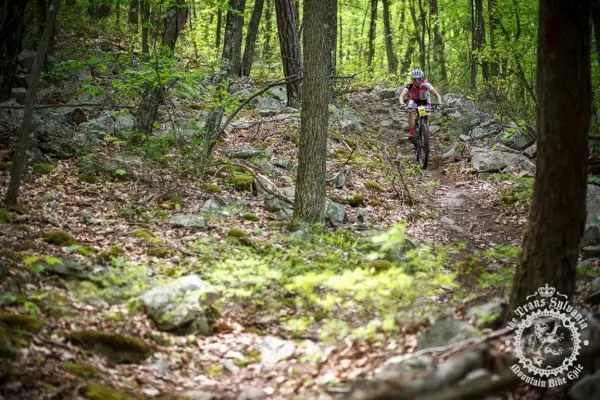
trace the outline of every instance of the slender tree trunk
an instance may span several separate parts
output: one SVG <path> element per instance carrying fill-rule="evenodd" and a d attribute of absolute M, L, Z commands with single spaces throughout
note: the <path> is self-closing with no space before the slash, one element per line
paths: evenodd
<path fill-rule="evenodd" d="M 217 12 L 217 18 L 216 37 L 215 45 L 218 51 L 219 47 L 220 49 L 221 42 L 222 22 L 222 11 L 219 9 Z"/>
<path fill-rule="evenodd" d="M 66 4 L 67 7 L 74 7 L 76 5 L 77 1 L 78 0 L 66 0 L 65 4 Z"/>
<path fill-rule="evenodd" d="M 595 46 L 597 61 L 600 67 L 600 0 L 591 0 L 591 12 L 592 16 L 595 41 Z"/>
<path fill-rule="evenodd" d="M 425 68 L 425 45 L 423 41 L 424 35 L 423 23 L 421 22 L 420 18 L 417 18 L 415 0 L 412 0 L 409 7 L 415 30 L 414 33 L 414 39 L 410 41 L 412 42 L 416 41 L 419 47 L 420 54 L 419 55 L 420 68 Z M 409 43 L 409 48 L 406 49 L 408 54 L 410 49 L 410 54 L 412 57 L 412 52 L 414 52 L 414 44 Z"/>
<path fill-rule="evenodd" d="M 266 0 L 266 8 L 265 12 L 263 37 L 264 39 L 263 53 L 262 55 L 263 61 L 268 62 L 271 57 L 271 42 L 272 20 L 272 0 Z"/>
<path fill-rule="evenodd" d="M 228 39 L 232 40 L 231 44 L 233 53 L 231 54 L 232 58 L 231 59 L 232 65 L 231 70 L 233 76 L 241 76 L 241 53 L 243 32 L 245 0 L 230 0 L 230 4 L 233 10 L 238 12 L 228 12 L 226 19 L 226 29 L 224 45 L 225 46 Z"/>
<path fill-rule="evenodd" d="M 305 31 L 303 38 L 303 44 L 305 64 L 305 73 L 303 86 L 304 94 L 303 105 L 301 111 L 301 129 L 298 160 L 298 175 L 293 218 L 293 225 L 302 226 L 323 223 L 324 219 L 326 202 L 326 192 L 325 183 L 327 151 L 328 121 L 328 89 L 329 63 L 331 59 L 328 29 L 333 28 L 328 25 L 329 15 L 332 0 L 304 0 Z"/>
<path fill-rule="evenodd" d="M 48 6 L 46 0 L 36 0 L 36 11 L 37 33 L 37 38 L 41 38 L 44 30 L 44 26 L 46 18 L 46 14 Z"/>
<path fill-rule="evenodd" d="M 539 14 L 537 66 L 537 80 L 536 84 L 539 101 L 537 108 L 538 149 L 534 190 L 527 228 L 523 238 L 520 260 L 514 279 L 510 304 L 510 311 L 527 303 L 526 297 L 536 292 L 538 288 L 548 284 L 561 293 L 570 297 L 574 294 L 579 242 L 584 229 L 586 217 L 586 176 L 588 152 L 588 132 L 590 120 L 591 88 L 590 57 L 590 26 L 588 17 L 590 1 L 541 0 Z M 565 110 L 564 99 L 556 95 L 556 88 L 564 87 L 564 76 L 569 76 L 569 86 L 566 90 L 570 106 Z"/>
<path fill-rule="evenodd" d="M 149 32 L 149 28 L 146 26 L 149 21 L 150 17 L 150 11 L 149 0 L 140 0 L 141 13 L 142 31 L 142 52 L 145 56 L 150 54 L 148 38 Z"/>
<path fill-rule="evenodd" d="M 475 49 L 478 53 L 477 59 L 481 60 L 482 74 L 485 81 L 489 81 L 489 66 L 487 61 L 483 60 L 480 54 L 484 49 L 486 44 L 485 37 L 485 24 L 483 14 L 483 0 L 475 0 L 475 16 L 476 20 L 475 45 Z"/>
<path fill-rule="evenodd" d="M 405 18 L 405 4 L 406 0 L 402 0 L 401 3 L 400 9 L 401 9 L 400 23 L 400 27 L 399 30 L 401 30 L 404 28 Z"/>
<path fill-rule="evenodd" d="M 420 38 L 419 43 L 420 56 L 419 56 L 421 68 L 425 68 L 426 59 L 425 40 L 425 34 L 427 29 L 426 26 L 426 13 L 423 6 L 422 0 L 418 0 L 419 2 L 419 6 L 420 16 L 419 20 L 421 28 L 420 29 L 421 34 Z"/>
<path fill-rule="evenodd" d="M 17 141 L 10 176 L 10 180 L 6 194 L 5 203 L 9 205 L 17 204 L 22 176 L 25 170 L 26 160 L 26 152 L 31 140 L 31 135 L 30 130 L 33 117 L 33 106 L 36 96 L 41 72 L 43 68 L 47 53 L 51 43 L 54 26 L 60 3 L 60 0 L 51 0 L 49 7 L 46 14 L 45 28 L 40 40 L 33 67 L 27 94 L 23 120 Z"/>
<path fill-rule="evenodd" d="M 140 0 L 130 0 L 129 5 L 128 22 L 131 27 L 132 31 L 137 33 L 138 29 L 139 13 L 140 4 Z"/>
<path fill-rule="evenodd" d="M 12 88 L 18 62 L 18 55 L 21 50 L 22 41 L 25 30 L 24 23 L 24 15 L 27 1 L 0 0 L 0 9 L 4 11 L 0 13 L 0 102 L 4 101 L 10 98 Z"/>
<path fill-rule="evenodd" d="M 489 35 L 490 47 L 494 61 L 490 62 L 489 66 L 490 68 L 490 76 L 495 77 L 499 75 L 499 64 L 497 60 L 498 57 L 495 50 L 496 48 L 496 31 L 498 24 L 498 9 L 497 0 L 488 0 L 488 9 L 489 31 Z"/>
<path fill-rule="evenodd" d="M 369 35 L 369 41 L 367 59 L 367 65 L 371 73 L 373 70 L 373 60 L 375 53 L 375 40 L 376 28 L 377 14 L 378 0 L 370 0 L 370 8 L 371 12 L 370 16 Z"/>
<path fill-rule="evenodd" d="M 330 55 L 330 75 L 332 76 L 336 75 L 337 71 L 337 42 L 338 28 L 337 24 L 338 6 L 338 0 L 326 0 L 326 3 L 330 6 L 328 9 L 327 20 L 326 25 L 327 23 L 328 40 Z"/>
<path fill-rule="evenodd" d="M 418 42 L 418 31 L 414 31 L 408 42 L 407 47 L 402 65 L 401 70 L 403 71 L 407 71 L 410 67 L 412 63 L 412 56 L 415 50 L 415 43 Z"/>
<path fill-rule="evenodd" d="M 391 30 L 390 23 L 389 0 L 382 0 L 383 6 L 383 11 L 384 29 L 386 49 L 387 54 L 388 66 L 388 71 L 391 73 L 397 73 L 397 59 L 393 49 L 393 43 Z"/>
<path fill-rule="evenodd" d="M 344 45 L 343 38 L 343 22 L 342 15 L 343 14 L 339 13 L 339 21 L 338 25 L 339 29 L 339 38 L 338 59 L 336 64 L 338 64 L 341 66 L 343 59 L 343 43 Z"/>
<path fill-rule="evenodd" d="M 475 11 L 474 0 L 469 0 L 469 6 L 471 18 L 471 49 L 470 56 L 471 84 L 471 89 L 475 89 L 477 81 L 477 71 L 478 73 L 476 58 L 474 54 L 476 47 L 476 34 L 475 15 Z"/>
<path fill-rule="evenodd" d="M 284 74 L 286 78 L 302 77 L 302 65 L 299 48 L 297 28 L 295 11 L 291 0 L 275 0 L 278 31 Z M 300 81 L 286 84 L 288 106 L 294 106 L 296 102 L 301 100 L 301 86 Z"/>
<path fill-rule="evenodd" d="M 264 0 L 255 0 L 255 2 L 251 18 L 247 29 L 246 40 L 243 58 L 242 57 L 241 76 L 250 76 L 256 39 L 263 9 Z"/>
<path fill-rule="evenodd" d="M 138 131 L 144 134 L 149 135 L 152 131 L 153 126 L 159 106 L 164 100 L 165 94 L 163 91 L 164 82 L 155 82 L 155 85 L 150 88 L 147 93 L 142 99 L 136 113 L 136 127 Z M 173 54 L 175 48 L 177 39 L 181 31 L 183 30 L 188 19 L 188 10 L 185 0 L 177 0 L 174 4 L 167 9 L 166 16 L 163 22 L 162 37 L 162 46 L 167 46 Z"/>
<path fill-rule="evenodd" d="M 432 17 L 433 29 L 434 33 L 433 52 L 433 58 L 436 69 L 439 64 L 441 72 L 441 80 L 443 84 L 447 84 L 447 73 L 445 59 L 444 45 L 440 31 L 440 22 L 438 12 L 438 0 L 430 0 L 430 13 Z"/>
<path fill-rule="evenodd" d="M 109 16 L 111 8 L 110 9 L 111 2 L 106 2 L 102 0 L 89 0 L 88 7 L 88 14 L 93 18 L 105 18 Z"/>
<path fill-rule="evenodd" d="M 214 16 L 213 12 L 212 14 L 211 12 L 207 19 L 206 17 L 204 28 L 204 40 L 207 44 L 209 41 L 209 34 L 210 28 L 213 22 Z"/>

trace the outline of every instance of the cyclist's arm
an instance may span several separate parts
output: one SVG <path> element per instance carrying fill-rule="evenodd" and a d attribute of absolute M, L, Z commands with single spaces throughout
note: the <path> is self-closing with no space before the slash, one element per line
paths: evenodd
<path fill-rule="evenodd" d="M 440 94 L 432 87 L 430 90 L 432 94 L 436 96 L 438 100 L 439 104 L 442 104 L 443 102 Z"/>
<path fill-rule="evenodd" d="M 399 98 L 400 105 L 404 105 L 404 98 L 409 91 L 406 87 L 405 87 L 400 95 L 400 100 Z"/>

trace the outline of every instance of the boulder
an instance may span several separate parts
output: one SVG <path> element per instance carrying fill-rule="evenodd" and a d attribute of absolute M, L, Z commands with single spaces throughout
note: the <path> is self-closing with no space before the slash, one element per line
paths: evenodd
<path fill-rule="evenodd" d="M 326 203 L 326 211 L 325 215 L 327 219 L 334 223 L 342 223 L 347 221 L 347 217 L 345 207 L 344 205 L 334 202 L 327 198 Z"/>
<path fill-rule="evenodd" d="M 399 98 L 400 93 L 399 89 L 395 88 L 387 88 L 389 89 L 384 89 L 379 92 L 379 95 L 380 99 L 384 100 L 389 99 L 395 99 Z"/>
<path fill-rule="evenodd" d="M 200 212 L 211 215 L 220 215 L 227 216 L 241 212 L 245 208 L 245 204 L 241 201 L 235 198 L 222 196 L 214 196 L 205 202 Z"/>
<path fill-rule="evenodd" d="M 508 304 L 506 300 L 497 298 L 487 303 L 469 308 L 466 314 L 466 318 L 473 320 L 476 325 L 482 328 L 486 328 L 495 327 L 496 324 L 500 322 Z"/>
<path fill-rule="evenodd" d="M 36 52 L 32 50 L 26 50 L 28 49 L 21 51 L 18 56 L 18 62 L 20 67 L 29 75 L 32 71 L 33 66 L 36 56 Z"/>
<path fill-rule="evenodd" d="M 181 333 L 197 332 L 202 335 L 210 335 L 211 317 L 206 313 L 220 296 L 218 292 L 213 286 L 201 279 L 198 275 L 193 274 L 179 278 L 159 287 L 154 288 L 142 296 L 142 301 L 147 313 L 160 330 L 183 332 Z"/>
<path fill-rule="evenodd" d="M 241 159 L 247 159 L 255 157 L 260 157 L 264 156 L 265 157 L 270 155 L 270 151 L 265 149 L 258 149 L 248 148 L 246 149 L 225 149 L 221 150 L 222 154 L 230 158 Z"/>
<path fill-rule="evenodd" d="M 471 148 L 471 160 L 472 166 L 478 173 L 500 172 L 510 166 L 514 166 L 519 165 L 520 162 L 526 158 L 518 154 L 500 151 L 496 151 L 489 149 L 475 146 Z"/>
<path fill-rule="evenodd" d="M 109 179 L 131 180 L 145 167 L 142 159 L 136 155 L 118 154 L 112 154 L 108 155 L 97 153 L 92 153 L 80 158 L 76 164 L 80 173 L 90 176 L 98 176 Z"/>
<path fill-rule="evenodd" d="M 482 334 L 477 329 L 467 323 L 455 320 L 449 317 L 448 317 L 438 321 L 421 333 L 417 339 L 418 349 L 421 350 L 426 348 L 442 346 L 452 344 L 464 340 L 478 337 Z"/>
<path fill-rule="evenodd" d="M 296 348 L 296 342 L 289 340 L 284 340 L 274 336 L 266 336 L 255 348 L 261 353 L 261 364 L 268 366 L 272 366 L 282 360 L 290 358 L 295 354 Z"/>
<path fill-rule="evenodd" d="M 581 248 L 600 244 L 600 186 L 589 184 L 587 186 L 587 194 L 586 201 L 587 217 L 585 225 L 585 230 L 580 245 Z"/>
<path fill-rule="evenodd" d="M 16 100 L 17 103 L 24 105 L 26 101 L 27 93 L 27 89 L 20 87 L 22 88 L 12 88 L 10 97 Z"/>
<path fill-rule="evenodd" d="M 362 122 L 351 109 L 339 109 L 335 108 L 333 112 L 332 118 L 330 118 L 331 123 L 337 123 L 341 128 L 350 132 L 362 132 L 363 128 Z"/>
<path fill-rule="evenodd" d="M 523 153 L 527 156 L 531 158 L 535 157 L 537 150 L 537 143 L 534 143 L 523 151 Z"/>
<path fill-rule="evenodd" d="M 510 127 L 504 130 L 504 137 L 502 142 L 509 147 L 513 148 L 517 150 L 523 150 L 530 146 L 534 143 L 534 139 L 528 134 L 522 130 L 519 126 L 512 122 Z M 510 130 L 513 133 L 509 133 Z"/>
<path fill-rule="evenodd" d="M 172 227 L 177 228 L 187 228 L 199 230 L 207 230 L 208 226 L 205 218 L 199 215 L 194 215 L 176 214 L 171 216 L 170 223 Z"/>
<path fill-rule="evenodd" d="M 400 378 L 415 378 L 421 376 L 426 376 L 432 374 L 436 369 L 436 364 L 433 358 L 427 355 L 421 355 L 419 356 L 410 357 L 404 356 L 396 356 L 391 358 L 386 361 L 383 368 L 376 374 L 375 379 L 388 381 Z"/>

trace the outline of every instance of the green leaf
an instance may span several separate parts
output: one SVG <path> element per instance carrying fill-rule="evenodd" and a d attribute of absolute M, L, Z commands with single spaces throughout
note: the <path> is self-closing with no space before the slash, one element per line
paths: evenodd
<path fill-rule="evenodd" d="M 44 271 L 45 269 L 44 265 L 40 264 L 36 264 L 31 268 L 33 272 L 39 273 Z"/>
<path fill-rule="evenodd" d="M 120 176 L 122 176 L 126 174 L 126 171 L 122 169 L 119 169 L 115 171 L 115 175 L 116 174 Z"/>
<path fill-rule="evenodd" d="M 62 262 L 61 260 L 55 257 L 49 256 L 45 257 L 44 256 L 44 260 L 47 264 L 52 265 L 57 264 L 61 264 Z M 75 247 L 79 247 L 77 244 Z M 72 247 L 71 245 L 70 247 Z"/>
<path fill-rule="evenodd" d="M 33 256 L 25 259 L 22 261 L 26 264 L 24 265 L 28 265 L 38 261 L 41 258 L 38 256 Z"/>

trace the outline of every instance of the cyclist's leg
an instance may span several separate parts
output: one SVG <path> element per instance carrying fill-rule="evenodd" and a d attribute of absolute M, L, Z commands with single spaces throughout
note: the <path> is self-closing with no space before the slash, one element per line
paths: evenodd
<path fill-rule="evenodd" d="M 407 107 L 408 113 L 409 134 L 411 137 L 414 136 L 415 130 L 415 118 L 416 114 L 413 110 L 417 108 L 416 102 L 415 104 L 414 100 L 409 100 Z"/>

